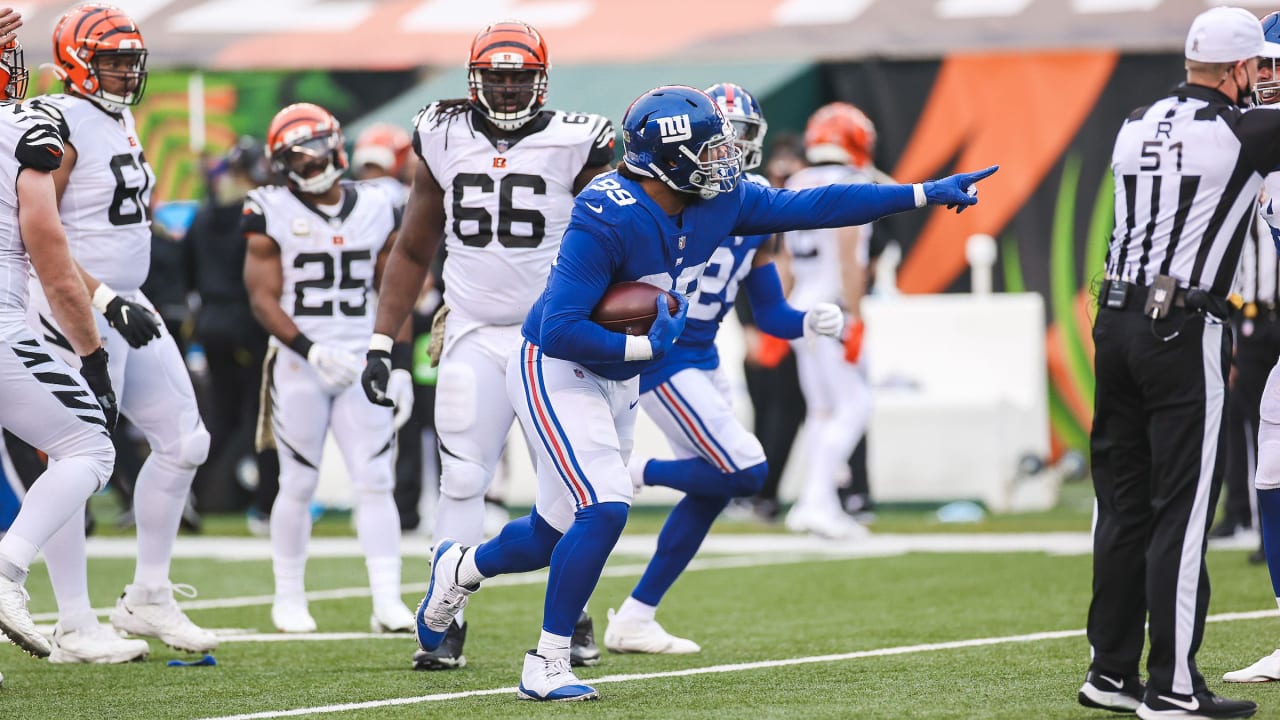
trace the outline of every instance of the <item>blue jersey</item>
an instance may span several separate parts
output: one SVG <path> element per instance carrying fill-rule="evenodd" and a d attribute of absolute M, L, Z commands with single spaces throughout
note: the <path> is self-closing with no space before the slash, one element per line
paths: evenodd
<path fill-rule="evenodd" d="M 714 252 L 698 282 L 696 291 L 691 298 L 685 328 L 670 351 L 647 367 L 641 376 L 640 392 L 646 392 L 659 385 L 681 370 L 688 368 L 713 369 L 719 366 L 718 353 L 714 342 L 721 322 L 734 305 L 741 281 L 750 273 L 757 249 L 773 236 L 767 235 L 745 236 L 731 236 Z M 768 181 L 757 175 L 748 175 L 743 178 L 767 187 Z"/>
<path fill-rule="evenodd" d="M 637 376 L 656 361 L 625 361 L 626 336 L 608 330 L 590 320 L 590 313 L 610 285 L 625 281 L 643 281 L 669 291 L 690 295 L 716 251 L 728 237 L 764 235 L 790 230 L 859 225 L 892 213 L 916 207 L 911 186 L 865 185 L 838 185 L 802 190 L 786 190 L 740 181 L 733 191 L 691 203 L 677 217 L 669 217 L 646 193 L 638 182 L 620 176 L 616 171 L 599 176 L 577 196 L 571 218 L 544 292 L 531 308 L 523 326 L 523 336 L 549 356 L 576 362 L 606 379 L 621 380 Z"/>

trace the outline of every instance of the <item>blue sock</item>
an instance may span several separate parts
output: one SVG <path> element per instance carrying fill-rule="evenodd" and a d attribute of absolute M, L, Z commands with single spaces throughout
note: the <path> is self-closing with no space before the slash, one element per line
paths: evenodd
<path fill-rule="evenodd" d="M 695 457 L 681 460 L 652 460 L 647 463 L 644 470 L 645 484 L 672 488 L 690 495 L 721 498 L 748 496 L 759 492 L 768 473 L 767 463 L 761 463 L 746 469 L 729 473 L 721 472 L 716 466 L 704 459 Z"/>
<path fill-rule="evenodd" d="M 651 606 L 657 606 L 663 597 L 693 558 L 718 515 L 728 503 L 728 498 L 699 497 L 690 495 L 684 498 L 674 507 L 659 535 L 656 550 L 641 579 L 631 594 L 632 598 Z"/>
<path fill-rule="evenodd" d="M 1263 489 L 1257 491 L 1261 535 L 1268 568 L 1275 596 L 1280 599 L 1280 489 Z"/>
<path fill-rule="evenodd" d="M 626 525 L 629 506 L 621 502 L 605 502 L 588 506 L 577 511 L 574 523 L 556 545 L 551 557 L 544 612 L 544 630 L 555 635 L 571 637 L 576 622 L 595 588 L 607 559 Z"/>
<path fill-rule="evenodd" d="M 475 553 L 476 568 L 486 577 L 510 573 L 526 572 L 547 567 L 551 561 L 552 553 L 562 535 L 538 515 L 535 510 L 530 515 L 510 521 L 496 537 L 477 546 Z"/>

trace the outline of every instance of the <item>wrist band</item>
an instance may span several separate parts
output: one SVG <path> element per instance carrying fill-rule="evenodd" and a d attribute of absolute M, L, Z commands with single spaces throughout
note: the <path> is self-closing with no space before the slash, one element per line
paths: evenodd
<path fill-rule="evenodd" d="M 924 208 L 927 204 L 927 197 L 922 183 L 912 184 L 914 196 L 915 206 L 917 208 Z"/>
<path fill-rule="evenodd" d="M 117 295 L 111 288 L 102 282 L 95 290 L 92 296 L 92 304 L 98 311 L 105 314 L 107 307 L 111 301 L 115 299 Z"/>
<path fill-rule="evenodd" d="M 394 346 L 395 342 L 390 336 L 380 333 L 376 333 L 372 335 L 369 345 L 369 350 L 374 351 L 380 351 L 390 354 Z"/>
<path fill-rule="evenodd" d="M 304 359 L 308 357 L 309 351 L 314 343 L 303 333 L 299 332 L 293 339 L 288 342 L 288 347 L 303 357 Z"/>

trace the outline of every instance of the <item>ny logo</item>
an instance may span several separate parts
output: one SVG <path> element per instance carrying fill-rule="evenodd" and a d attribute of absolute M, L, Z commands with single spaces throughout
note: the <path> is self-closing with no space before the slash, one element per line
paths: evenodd
<path fill-rule="evenodd" d="M 687 113 L 677 116 L 656 118 L 663 143 L 678 142 L 692 138 L 690 117 Z"/>

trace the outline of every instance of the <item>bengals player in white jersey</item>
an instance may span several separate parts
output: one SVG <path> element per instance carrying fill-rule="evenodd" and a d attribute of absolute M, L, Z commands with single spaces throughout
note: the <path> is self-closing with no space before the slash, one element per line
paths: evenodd
<path fill-rule="evenodd" d="M 273 166 L 287 185 L 251 190 L 245 203 L 244 227 L 248 248 L 244 278 L 255 317 L 272 336 L 266 362 L 262 426 L 270 428 L 280 459 L 279 491 L 269 517 L 275 585 L 272 620 L 280 632 L 313 632 L 317 628 L 305 598 L 304 573 L 311 528 L 310 505 L 315 492 L 326 433 L 332 428 L 354 486 L 355 528 L 365 554 L 373 602 L 373 630 L 405 633 L 414 627 L 414 616 L 401 599 L 400 523 L 393 495 L 393 411 L 366 402 L 355 382 L 362 365 L 359 353 L 366 348 L 373 331 L 373 290 L 393 239 L 399 216 L 390 197 L 376 187 L 338 181 L 348 165 L 340 125 L 327 109 L 303 102 L 283 108 L 271 122 L 266 142 Z M 393 395 L 404 412 L 413 400 L 407 371 L 397 367 Z"/>
<path fill-rule="evenodd" d="M 789 232 L 784 235 L 791 258 L 792 289 L 787 299 L 794 308 L 805 311 L 821 303 L 837 303 L 850 317 L 845 329 L 844 347 L 825 338 L 793 341 L 800 383 L 806 402 L 806 428 L 807 474 L 801 494 L 785 521 L 790 530 L 838 538 L 865 536 L 866 530 L 843 511 L 837 494 L 836 479 L 864 433 L 871 411 L 870 388 L 858 364 L 863 330 L 858 310 L 864 292 L 871 226 L 862 226 Z M 818 187 L 834 183 L 870 183 L 875 135 L 874 126 L 862 111 L 849 103 L 833 102 L 818 109 L 808 121 L 805 134 L 806 158 L 811 165 L 794 174 L 785 184 L 790 190 Z"/>
<path fill-rule="evenodd" d="M 0 50 L 0 155 L 0 384 L 4 389 L 4 402 L 0 404 L 0 423 L 17 436 L 45 451 L 53 462 L 31 487 L 13 524 L 0 540 L 0 629 L 15 644 L 37 657 L 47 657 L 55 650 L 35 626 L 27 610 L 24 582 L 33 558 L 68 521 L 80 515 L 87 499 L 107 483 L 115 459 L 109 436 L 118 412 L 108 373 L 108 356 L 95 322 L 87 288 L 71 258 L 59 219 L 53 176 L 66 153 L 57 129 L 47 118 L 20 105 L 28 80 L 20 46 L 13 38 L 18 16 L 7 9 L 0 9 L 0 34 L 7 38 Z M 66 337 L 80 368 L 80 378 L 27 324 L 27 275 L 32 269 L 40 279 L 54 316 L 67 330 Z M 54 636 L 66 637 L 69 628 L 59 623 Z M 90 613 L 87 623 L 97 628 L 97 619 Z M 74 633 L 82 638 L 95 633 Z"/>
<path fill-rule="evenodd" d="M 442 473 L 435 534 L 469 545 L 483 540 L 484 498 L 515 415 L 505 390 L 508 358 L 520 347 L 520 324 L 543 289 L 571 213 L 573 196 L 613 162 L 614 129 L 602 116 L 544 109 L 549 66 L 546 42 L 536 29 L 520 21 L 505 21 L 489 25 L 474 37 L 468 64 L 469 98 L 433 103 L 417 115 L 413 145 L 418 158 L 402 231 L 382 286 L 379 311 L 364 384 L 371 401 L 385 404 L 385 377 L 390 367 L 391 336 L 408 315 L 443 235 L 447 255 L 443 269 L 444 305 L 437 315 L 433 336 L 443 334 L 438 373 L 435 423 L 440 442 Z M 415 655 L 415 668 L 446 669 L 464 665 L 462 615 L 436 651 Z M 574 664 L 593 664 L 600 658 L 585 611 L 575 632 Z"/>
<path fill-rule="evenodd" d="M 111 355 L 110 373 L 124 414 L 145 436 L 152 450 L 136 479 L 134 507 L 138 540 L 135 574 L 111 614 L 111 625 L 125 633 L 156 637 L 176 649 L 205 653 L 217 647 L 216 635 L 195 625 L 174 602 L 174 590 L 192 597 L 192 587 L 172 584 L 169 575 L 173 545 L 195 473 L 207 456 L 209 441 L 181 353 L 139 288 L 149 271 L 151 239 L 149 204 L 154 175 L 145 158 L 130 109 L 141 100 L 145 88 L 147 49 L 137 25 L 126 13 L 110 5 L 91 3 L 72 8 L 61 17 L 53 32 L 54 67 L 65 91 L 26 103 L 55 120 L 65 145 L 65 158 L 53 175 L 68 243 L 101 316 L 97 323 Z M 84 624 L 93 618 L 85 578 L 83 518 L 76 518 L 64 528 L 45 551 L 59 607 L 60 623 Z M 51 303 L 36 278 L 31 278 L 29 322 L 63 350 L 64 359 L 74 359 L 64 327 L 51 312 Z"/>

